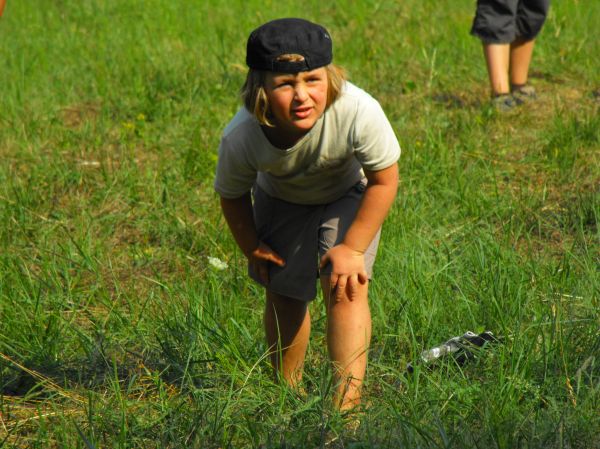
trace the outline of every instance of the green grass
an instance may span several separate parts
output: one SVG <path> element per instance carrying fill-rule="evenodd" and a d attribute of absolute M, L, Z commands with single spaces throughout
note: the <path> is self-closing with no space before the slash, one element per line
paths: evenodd
<path fill-rule="evenodd" d="M 65 448 L 283 448 L 323 447 L 327 437 L 339 433 L 343 448 L 600 448 L 599 195 L 600 155 L 599 77 L 600 3 L 556 0 L 535 49 L 531 78 L 541 96 L 537 103 L 506 115 L 495 114 L 487 105 L 487 81 L 480 43 L 468 33 L 474 10 L 473 0 L 454 1 L 441 8 L 436 1 L 362 2 L 72 1 L 9 1 L 0 23 L 0 408 L 0 447 Z M 302 396 L 272 383 L 261 329 L 263 294 L 245 275 L 245 264 L 221 217 L 212 184 L 220 133 L 239 105 L 237 92 L 244 78 L 245 38 L 261 22 L 281 16 L 301 16 L 323 23 L 334 36 L 336 62 L 347 68 L 352 80 L 381 100 L 402 145 L 400 193 L 385 225 L 371 295 L 374 332 L 366 390 L 369 411 L 356 413 L 362 423 L 354 436 L 344 433 L 343 418 L 331 408 L 322 300 L 311 305 L 314 322 Z M 422 350 L 466 331 L 490 330 L 505 339 L 462 367 L 446 360 L 431 370 L 419 366 L 411 376 L 404 369 Z M 229 263 L 223 272 L 209 266 L 208 255 Z"/>

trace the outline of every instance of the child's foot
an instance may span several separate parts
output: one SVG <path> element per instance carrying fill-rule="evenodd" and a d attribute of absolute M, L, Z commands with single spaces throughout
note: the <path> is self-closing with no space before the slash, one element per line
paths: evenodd
<path fill-rule="evenodd" d="M 534 87 L 525 83 L 524 85 L 512 85 L 512 95 L 518 104 L 520 104 L 532 101 L 536 99 L 536 92 Z"/>
<path fill-rule="evenodd" d="M 510 94 L 501 94 L 492 98 L 492 105 L 497 111 L 502 112 L 507 112 L 515 108 L 519 104 L 515 98 Z"/>

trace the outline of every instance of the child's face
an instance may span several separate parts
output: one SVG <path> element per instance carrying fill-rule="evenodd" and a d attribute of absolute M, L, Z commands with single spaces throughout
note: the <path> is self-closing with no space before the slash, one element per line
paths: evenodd
<path fill-rule="evenodd" d="M 301 136 L 310 130 L 321 116 L 326 108 L 328 83 L 326 68 L 322 67 L 314 70 L 295 74 L 275 73 L 268 73 L 266 78 L 265 89 L 273 119 L 274 125 L 278 131 L 296 136 Z"/>

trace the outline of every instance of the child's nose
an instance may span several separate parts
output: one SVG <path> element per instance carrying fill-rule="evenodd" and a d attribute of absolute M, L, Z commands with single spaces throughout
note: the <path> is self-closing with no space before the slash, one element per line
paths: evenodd
<path fill-rule="evenodd" d="M 300 83 L 296 85 L 295 92 L 295 96 L 296 100 L 300 102 L 304 102 L 308 97 L 308 95 L 306 87 L 301 83 Z"/>

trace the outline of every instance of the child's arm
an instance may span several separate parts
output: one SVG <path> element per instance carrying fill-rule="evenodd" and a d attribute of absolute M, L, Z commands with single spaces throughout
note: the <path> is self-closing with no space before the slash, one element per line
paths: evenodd
<path fill-rule="evenodd" d="M 350 300 L 354 299 L 357 292 L 358 283 L 365 284 L 368 279 L 364 266 L 364 254 L 372 240 L 381 226 L 395 198 L 398 186 L 398 169 L 396 163 L 391 166 L 379 171 L 364 171 L 368 181 L 366 190 L 357 214 L 342 243 L 330 249 L 322 258 L 320 267 L 324 267 L 328 262 L 332 264 L 332 272 L 330 282 L 332 290 L 336 288 L 336 300 L 341 300 L 344 292 L 348 287 L 348 296 Z"/>
<path fill-rule="evenodd" d="M 269 282 L 268 275 L 268 263 L 271 262 L 281 266 L 285 266 L 285 261 L 267 245 L 258 240 L 256 228 L 253 217 L 251 197 L 250 192 L 238 198 L 232 199 L 228 199 L 221 197 L 221 206 L 223 214 L 236 242 L 242 251 L 259 275 L 261 280 L 266 284 Z"/>

